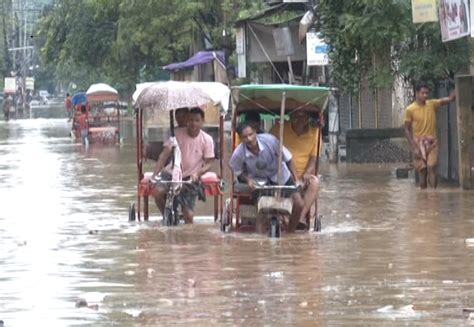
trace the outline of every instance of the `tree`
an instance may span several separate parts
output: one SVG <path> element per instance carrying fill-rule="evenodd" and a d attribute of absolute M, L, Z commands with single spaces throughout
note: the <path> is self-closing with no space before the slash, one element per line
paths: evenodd
<path fill-rule="evenodd" d="M 432 23 L 421 25 L 414 25 L 411 20 L 411 2 L 407 0 L 355 0 L 351 1 L 335 0 L 320 0 L 317 12 L 319 13 L 321 33 L 330 46 L 330 55 L 334 81 L 340 88 L 348 92 L 357 92 L 362 78 L 367 75 L 372 87 L 386 87 L 391 85 L 394 76 L 398 73 L 410 81 L 421 79 L 437 80 L 446 78 L 466 65 L 468 52 L 460 50 L 465 49 L 466 39 L 442 44 L 438 23 Z"/>
<path fill-rule="evenodd" d="M 1 37 L 0 42 L 1 46 L 0 57 L 2 60 L 3 64 L 0 68 L 0 73 L 4 76 L 13 68 L 12 61 L 8 49 L 10 45 L 9 40 L 10 35 L 10 31 L 9 27 L 11 18 L 7 15 L 11 10 L 12 4 L 11 0 L 0 0 L 0 6 L 1 10 L 0 19 L 0 25 Z"/>
<path fill-rule="evenodd" d="M 145 1 L 131 0 L 57 0 L 44 17 L 40 26 L 40 35 L 44 36 L 43 57 L 46 64 L 51 63 L 55 65 L 58 76 L 63 79 L 87 79 L 82 73 L 90 74 L 89 80 L 82 81 L 87 84 L 94 78 L 111 83 L 124 89 L 131 90 L 140 77 L 150 80 L 156 79 L 163 65 L 176 61 L 183 61 L 195 52 L 204 48 L 221 49 L 229 44 L 223 30 L 229 29 L 240 15 L 250 8 L 256 8 L 255 2 L 248 0 L 192 0 L 188 1 L 176 0 L 149 0 Z"/>

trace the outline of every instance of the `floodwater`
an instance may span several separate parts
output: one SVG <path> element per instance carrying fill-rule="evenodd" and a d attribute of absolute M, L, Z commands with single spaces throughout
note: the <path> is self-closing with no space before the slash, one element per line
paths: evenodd
<path fill-rule="evenodd" d="M 419 191 L 411 180 L 394 179 L 394 166 L 322 166 L 321 212 L 324 216 L 322 233 L 287 235 L 277 240 L 249 234 L 222 234 L 211 219 L 199 219 L 195 226 L 160 227 L 156 209 L 153 205 L 150 223 L 128 223 L 127 205 L 135 199 L 136 177 L 132 121 L 124 122 L 124 145 L 106 147 L 93 145 L 87 150 L 70 139 L 68 125 L 60 108 L 39 109 L 29 118 L 0 122 L 0 318 L 6 326 L 111 326 L 213 325 L 272 326 L 400 326 L 447 326 L 474 325 L 474 319 L 462 313 L 464 308 L 474 307 L 474 249 L 466 239 L 474 238 L 474 193 L 461 191 L 455 187 L 443 186 L 437 191 Z M 211 215 L 209 205 L 200 205 L 199 215 Z M 75 308 L 78 299 L 85 299 L 91 307 Z"/>

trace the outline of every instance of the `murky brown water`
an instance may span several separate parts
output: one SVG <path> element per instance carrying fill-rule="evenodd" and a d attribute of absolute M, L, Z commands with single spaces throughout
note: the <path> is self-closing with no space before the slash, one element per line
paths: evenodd
<path fill-rule="evenodd" d="M 193 326 L 223 325 L 266 326 L 386 325 L 457 326 L 474 322 L 463 317 L 462 308 L 474 307 L 474 247 L 466 246 L 465 239 L 474 237 L 474 194 L 446 186 L 437 191 L 420 192 L 410 180 L 395 180 L 390 166 L 322 166 L 323 188 L 321 194 L 321 212 L 324 216 L 323 233 L 286 236 L 278 240 L 247 234 L 222 234 L 210 219 L 199 220 L 199 224 L 168 229 L 158 226 L 156 208 L 152 208 L 152 221 L 148 223 L 127 223 L 127 206 L 135 197 L 135 164 L 131 121 L 125 124 L 125 145 L 118 147 L 91 146 L 88 151 L 70 141 L 67 120 L 38 118 L 0 123 L 0 318 L 8 326 L 28 326 L 109 325 L 132 326 L 188 325 Z M 91 304 L 98 304 L 98 310 L 74 307 L 78 298 L 84 298 Z M 58 108 L 36 113 L 32 117 L 47 117 L 64 115 Z M 199 214 L 210 214 L 208 207 L 201 205 Z"/>

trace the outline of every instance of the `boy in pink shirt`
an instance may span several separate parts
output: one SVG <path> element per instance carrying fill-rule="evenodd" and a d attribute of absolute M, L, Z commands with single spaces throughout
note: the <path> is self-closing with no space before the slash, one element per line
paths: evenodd
<path fill-rule="evenodd" d="M 196 183 L 190 184 L 183 184 L 181 191 L 175 198 L 182 207 L 183 215 L 186 223 L 193 223 L 194 207 L 198 191 L 198 183 L 201 176 L 205 173 L 209 171 L 214 160 L 214 145 L 212 137 L 201 129 L 204 122 L 204 112 L 199 108 L 193 108 L 189 110 L 187 118 L 187 127 L 177 128 L 175 131 L 175 135 L 182 157 L 181 164 L 183 180 L 190 179 Z M 161 173 L 162 178 L 166 179 L 170 178 L 171 168 L 169 164 L 166 168 L 165 164 L 172 154 L 172 144 L 169 139 L 165 144 L 156 164 L 154 175 Z M 162 185 L 157 185 L 157 190 L 155 194 L 155 201 L 162 214 L 164 213 L 167 189 Z"/>

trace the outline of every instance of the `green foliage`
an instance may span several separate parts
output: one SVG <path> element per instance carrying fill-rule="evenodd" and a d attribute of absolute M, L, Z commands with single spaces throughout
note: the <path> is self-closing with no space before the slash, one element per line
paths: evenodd
<path fill-rule="evenodd" d="M 399 48 L 399 56 L 401 57 L 399 70 L 401 74 L 411 81 L 424 80 L 429 82 L 434 85 L 439 79 L 452 79 L 455 73 L 468 66 L 469 62 L 469 45 L 466 38 L 452 41 L 442 44 L 440 30 L 438 24 L 424 24 L 419 26 L 413 26 L 413 32 L 414 37 L 406 40 Z"/>
<path fill-rule="evenodd" d="M 411 20 L 411 1 L 407 0 L 320 0 L 317 11 L 320 18 L 320 29 L 323 36 L 330 46 L 330 56 L 332 63 L 334 81 L 343 90 L 349 92 L 357 92 L 362 76 L 367 76 L 372 87 L 386 87 L 390 86 L 396 73 L 400 74 L 410 81 L 421 79 L 433 80 L 446 78 L 467 64 L 468 56 L 467 44 L 466 39 L 442 44 L 438 22 L 420 25 L 413 24 Z"/>
<path fill-rule="evenodd" d="M 247 0 L 82 0 L 56 0 L 50 11 L 44 15 L 40 27 L 40 34 L 45 40 L 42 52 L 43 60 L 54 65 L 58 77 L 63 80 L 70 80 L 80 85 L 100 81 L 109 82 L 120 89 L 132 90 L 136 82 L 143 80 L 153 80 L 164 76 L 161 67 L 172 62 L 184 60 L 197 51 L 204 48 L 204 40 L 214 49 L 223 49 L 228 41 L 222 36 L 225 28 L 227 36 L 235 20 L 243 13 L 256 7 L 254 1 Z"/>

